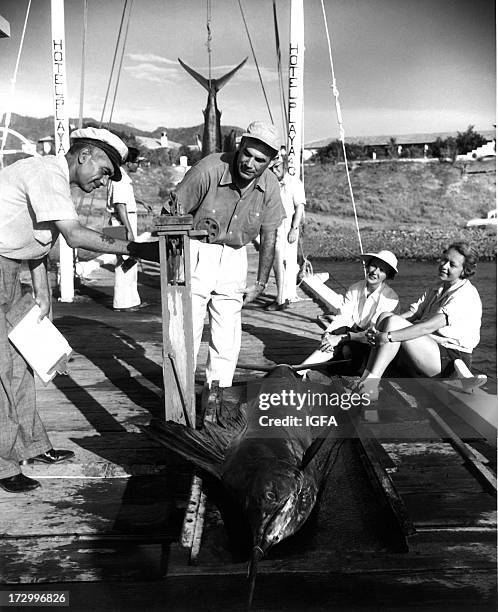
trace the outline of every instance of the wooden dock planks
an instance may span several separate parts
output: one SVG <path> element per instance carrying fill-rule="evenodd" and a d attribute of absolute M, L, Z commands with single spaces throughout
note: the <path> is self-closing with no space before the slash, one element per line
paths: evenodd
<path fill-rule="evenodd" d="M 0 553 L 6 562 L 0 565 L 0 582 L 29 585 L 35 582 L 68 583 L 75 594 L 71 609 L 85 609 L 85 593 L 109 609 L 114 605 L 137 605 L 138 593 L 157 608 L 182 609 L 179 602 L 197 603 L 197 609 L 243 609 L 246 563 L 233 560 L 219 512 L 209 502 L 205 515 L 207 530 L 197 566 L 188 565 L 176 546 L 189 491 L 191 468 L 140 433 L 139 427 L 163 410 L 162 391 L 159 288 L 155 278 L 145 288 L 152 307 L 127 315 L 110 311 L 111 277 L 105 269 L 100 269 L 90 290 L 75 304 L 56 304 L 56 320 L 76 351 L 68 376 L 38 391 L 39 409 L 56 447 L 73 448 L 77 455 L 71 463 L 54 466 L 25 466 L 25 474 L 40 478 L 43 487 L 25 496 L 10 496 L 0 490 Z M 454 610 L 493 606 L 496 577 L 494 503 L 464 467 L 450 445 L 440 439 L 416 408 L 392 402 L 388 411 L 392 418 L 387 435 L 382 413 L 379 423 L 368 425 L 384 449 L 392 480 L 405 505 L 417 531 L 416 547 L 407 553 L 394 552 L 385 515 L 350 441 L 340 445 L 332 472 L 314 518 L 295 537 L 276 548 L 270 558 L 261 563 L 261 577 L 256 590 L 256 605 L 264 609 L 272 592 L 281 589 L 279 597 L 288 609 L 305 601 L 309 606 L 348 605 L 354 597 L 368 609 L 373 599 L 360 597 L 361 589 L 374 590 L 377 599 L 399 611 L 410 599 L 428 603 L 450 601 Z M 244 310 L 241 362 L 270 364 L 279 362 L 298 363 L 314 349 L 321 333 L 315 319 L 322 311 L 312 301 L 303 301 L 282 312 L 270 313 L 255 305 Z M 235 402 L 244 382 L 262 373 L 238 369 L 230 400 Z M 206 347 L 203 341 L 196 376 L 197 392 L 201 388 Z M 250 274 L 255 275 L 257 257 L 250 255 Z M 406 440 L 407 423 L 416 435 L 416 440 Z M 203 599 L 196 596 L 197 588 L 208 589 Z M 270 286 L 264 299 L 270 301 L 275 289 Z M 110 586 L 117 580 L 121 589 Z"/>

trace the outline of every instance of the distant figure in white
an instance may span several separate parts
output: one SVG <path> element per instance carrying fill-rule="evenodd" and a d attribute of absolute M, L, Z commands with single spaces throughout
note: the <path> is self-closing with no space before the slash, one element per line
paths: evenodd
<path fill-rule="evenodd" d="M 108 188 L 107 210 L 110 215 L 109 225 L 114 226 L 123 226 L 126 231 L 126 239 L 132 241 L 136 240 L 138 231 L 137 208 L 132 181 L 129 175 L 137 171 L 139 164 L 139 150 L 133 147 L 128 147 L 128 155 L 126 163 L 121 166 L 122 177 L 120 181 L 109 181 Z M 115 270 L 113 307 L 115 311 L 132 312 L 138 310 L 142 305 L 137 286 L 138 276 L 138 266 L 134 265 L 125 271 L 122 269 L 123 257 L 118 256 Z"/>
<path fill-rule="evenodd" d="M 277 288 L 277 295 L 276 300 L 267 306 L 266 310 L 286 310 L 292 301 L 297 301 L 296 285 L 299 268 L 297 263 L 299 231 L 306 203 L 304 185 L 298 177 L 291 176 L 288 172 L 287 158 L 280 152 L 271 168 L 279 181 L 281 198 L 286 213 L 286 217 L 278 228 L 273 266 Z"/>

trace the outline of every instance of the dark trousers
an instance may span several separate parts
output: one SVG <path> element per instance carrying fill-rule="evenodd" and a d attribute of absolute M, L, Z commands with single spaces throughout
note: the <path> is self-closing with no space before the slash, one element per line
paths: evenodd
<path fill-rule="evenodd" d="M 20 472 L 19 461 L 30 458 L 46 451 L 52 447 L 36 408 L 35 388 L 33 372 L 8 339 L 10 326 L 7 320 L 7 315 L 12 305 L 20 299 L 22 295 L 20 282 L 21 262 L 0 256 L 0 479 L 12 476 Z"/>

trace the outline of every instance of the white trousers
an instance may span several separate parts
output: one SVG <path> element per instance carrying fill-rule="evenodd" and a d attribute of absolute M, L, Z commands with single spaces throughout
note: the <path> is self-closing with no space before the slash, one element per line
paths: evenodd
<path fill-rule="evenodd" d="M 287 238 L 291 227 L 291 218 L 285 218 L 277 231 L 277 246 L 281 254 L 281 258 L 283 265 L 283 280 L 282 295 L 283 299 L 292 301 L 297 299 L 297 276 L 299 272 L 299 267 L 297 263 L 299 238 L 299 229 L 297 233 L 297 240 L 293 243 L 289 243 Z"/>
<path fill-rule="evenodd" d="M 206 379 L 208 383 L 217 380 L 222 388 L 231 386 L 241 344 L 241 313 L 247 274 L 247 256 L 245 247 L 237 249 L 224 245 L 207 244 L 196 240 L 191 240 L 191 279 L 195 360 L 196 362 L 201 341 L 206 313 L 208 314 L 209 334 L 209 342 L 206 369 Z"/>
<path fill-rule="evenodd" d="M 299 267 L 297 262 L 298 250 L 298 245 L 299 231 L 298 236 L 294 243 L 290 243 L 286 240 L 285 262 L 284 267 L 285 268 L 284 275 L 284 293 L 283 295 L 284 299 L 294 300 L 297 299 L 297 276 L 299 272 Z"/>
<path fill-rule="evenodd" d="M 119 264 L 127 257 L 122 258 L 118 255 L 118 261 L 115 268 L 114 289 L 113 308 L 129 308 L 139 305 L 141 301 L 138 291 L 137 285 L 138 275 L 138 264 L 134 265 L 128 271 L 124 272 Z M 129 212 L 128 216 L 131 228 L 135 237 L 137 236 L 137 213 Z M 111 225 L 116 226 L 122 225 L 114 216 L 111 219 Z"/>

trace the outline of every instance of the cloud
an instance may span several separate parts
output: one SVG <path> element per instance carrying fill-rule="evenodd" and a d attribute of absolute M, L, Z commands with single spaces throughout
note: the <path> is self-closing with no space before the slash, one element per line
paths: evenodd
<path fill-rule="evenodd" d="M 150 53 L 144 54 L 130 54 L 132 53 L 126 55 L 130 60 L 139 62 L 154 63 L 173 65 L 177 65 L 177 60 L 171 60 L 167 58 Z"/>
<path fill-rule="evenodd" d="M 128 54 L 127 57 L 134 62 L 138 62 L 137 64 L 125 66 L 124 69 L 129 75 L 137 79 L 157 83 L 162 83 L 166 80 L 175 81 L 188 78 L 186 72 L 182 69 L 177 61 L 153 54 L 148 53 L 146 54 Z M 259 83 L 259 77 L 255 64 L 245 64 L 237 74 L 235 78 L 240 82 L 251 83 Z M 260 66 L 261 78 L 264 83 L 272 83 L 278 81 L 278 75 L 276 70 Z M 212 78 L 219 78 L 234 68 L 236 64 L 226 64 L 212 67 Z M 207 77 L 209 70 L 207 66 L 193 68 L 199 73 Z"/>
<path fill-rule="evenodd" d="M 166 81 L 178 80 L 179 76 L 179 70 L 175 67 L 162 67 L 149 63 L 143 63 L 132 66 L 125 66 L 124 69 L 129 75 L 137 79 L 158 83 L 163 83 Z"/>

